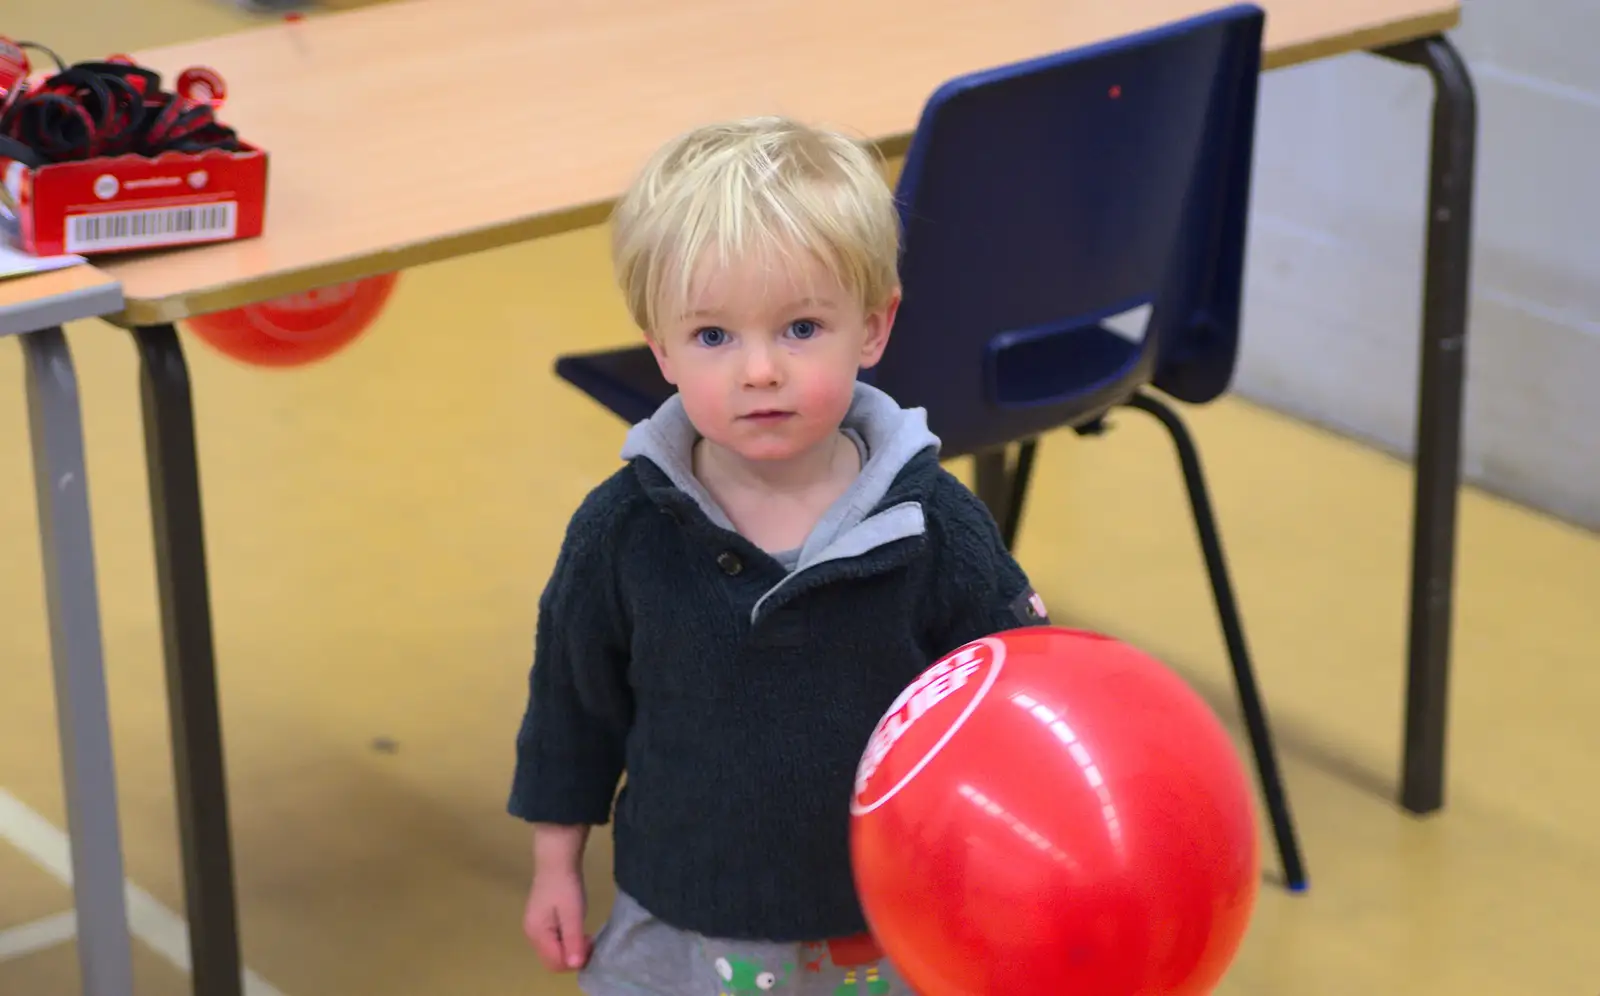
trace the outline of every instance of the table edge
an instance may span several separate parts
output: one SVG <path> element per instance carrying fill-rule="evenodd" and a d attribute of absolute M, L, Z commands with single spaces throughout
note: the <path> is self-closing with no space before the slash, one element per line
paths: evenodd
<path fill-rule="evenodd" d="M 1376 26 L 1331 38 L 1317 39 L 1263 51 L 1263 71 L 1285 68 L 1346 54 L 1369 53 L 1381 48 L 1442 34 L 1460 25 L 1462 8 L 1458 3 L 1436 14 L 1400 23 Z"/>
<path fill-rule="evenodd" d="M 605 222 L 613 204 L 608 200 L 508 222 L 377 253 L 276 273 L 267 277 L 155 298 L 129 297 L 120 312 L 103 316 L 110 324 L 131 328 L 170 324 L 180 320 L 344 282 L 358 280 L 570 232 Z"/>
<path fill-rule="evenodd" d="M 381 252 L 278 273 L 261 278 L 153 298 L 126 297 L 122 310 L 100 316 L 112 324 L 127 328 L 169 324 L 192 317 L 343 282 L 357 280 L 575 231 L 606 222 L 615 199 L 607 199 Z M 1263 53 L 1263 71 L 1280 69 L 1341 55 L 1365 52 L 1443 33 L 1461 23 L 1460 3 L 1431 16 L 1268 50 Z M 871 143 L 887 159 L 905 154 L 911 144 L 911 132 L 889 135 Z"/>
<path fill-rule="evenodd" d="M 115 279 L 87 287 L 81 287 L 42 297 L 0 311 L 0 338 L 17 335 L 23 335 L 81 320 L 112 315 L 126 308 L 126 302 L 121 285 Z"/>

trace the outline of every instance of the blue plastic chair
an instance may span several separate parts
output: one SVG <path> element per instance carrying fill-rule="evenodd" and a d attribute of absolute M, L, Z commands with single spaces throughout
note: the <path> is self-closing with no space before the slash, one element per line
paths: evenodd
<path fill-rule="evenodd" d="M 1097 435 L 1118 405 L 1146 410 L 1168 428 L 1178 451 L 1287 884 L 1295 892 L 1306 885 L 1302 862 L 1195 446 L 1178 414 L 1147 387 L 1191 404 L 1210 401 L 1227 390 L 1237 350 L 1251 163 L 1264 15 L 1258 6 L 1238 5 L 1085 48 L 962 76 L 941 86 L 926 103 L 897 187 L 904 235 L 903 300 L 889 349 L 877 367 L 861 375 L 907 406 L 924 407 L 947 457 L 975 457 L 978 491 L 1013 544 L 1040 434 L 1062 426 Z M 556 373 L 632 423 L 649 416 L 671 393 L 646 346 L 560 358 Z M 1147 313 L 1142 335 L 1122 327 L 1122 317 Z"/>

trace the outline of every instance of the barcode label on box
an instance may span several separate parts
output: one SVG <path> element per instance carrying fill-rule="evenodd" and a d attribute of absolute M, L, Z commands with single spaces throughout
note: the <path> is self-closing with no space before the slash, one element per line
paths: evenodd
<path fill-rule="evenodd" d="M 139 210 L 70 215 L 66 219 L 65 251 L 71 253 L 140 248 L 235 237 L 237 226 L 237 202 L 227 201 L 202 204 Z"/>

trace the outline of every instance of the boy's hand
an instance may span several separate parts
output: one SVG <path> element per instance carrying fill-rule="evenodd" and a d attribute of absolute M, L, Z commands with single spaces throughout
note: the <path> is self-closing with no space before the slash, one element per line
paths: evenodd
<path fill-rule="evenodd" d="M 573 971 L 583 967 L 589 956 L 593 940 L 584 933 L 586 900 L 581 871 L 576 867 L 541 869 L 535 874 L 526 907 L 523 926 L 526 934 L 547 969 L 556 972 Z"/>

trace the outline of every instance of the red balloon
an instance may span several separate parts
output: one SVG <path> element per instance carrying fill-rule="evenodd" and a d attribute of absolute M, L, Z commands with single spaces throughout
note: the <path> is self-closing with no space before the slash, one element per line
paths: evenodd
<path fill-rule="evenodd" d="M 227 356 L 254 366 L 279 367 L 302 366 L 338 353 L 362 334 L 380 315 L 399 277 L 395 272 L 361 280 L 347 282 L 225 311 L 196 316 L 185 322 L 198 337 Z"/>
<path fill-rule="evenodd" d="M 1250 779 L 1227 733 L 1206 703 L 1183 680 L 1156 660 L 1107 636 L 1053 627 L 1018 629 L 969 644 L 934 664 L 906 689 L 880 722 L 861 759 L 851 809 L 851 851 L 856 882 L 873 934 L 912 989 L 923 996 L 992 996 L 1015 993 L 1109 996 L 1197 996 L 1211 992 L 1229 966 L 1246 931 L 1259 885 L 1259 844 Z"/>

